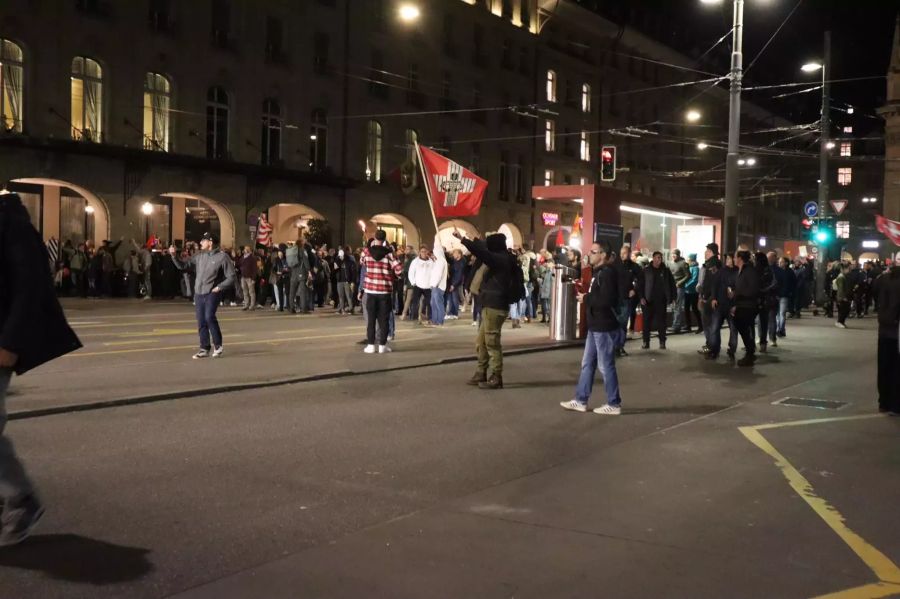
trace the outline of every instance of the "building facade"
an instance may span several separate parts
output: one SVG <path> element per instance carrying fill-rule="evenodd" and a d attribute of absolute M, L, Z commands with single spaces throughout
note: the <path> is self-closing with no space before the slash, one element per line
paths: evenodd
<path fill-rule="evenodd" d="M 705 135 L 702 124 L 727 122 L 727 93 L 718 87 L 683 84 L 697 78 L 690 60 L 663 45 L 565 0 L 418 0 L 419 15 L 402 13 L 396 0 L 306 0 L 298 3 L 275 0 L 54 0 L 37 4 L 24 0 L 7 0 L 0 8 L 0 182 L 21 193 L 44 237 L 66 240 L 158 237 L 175 243 L 213 230 L 226 247 L 250 242 L 255 216 L 267 212 L 277 241 L 289 240 L 311 218 L 328 220 L 334 242 L 356 244 L 380 226 L 398 243 L 430 243 L 433 225 L 418 177 L 414 143 L 436 148 L 491 182 L 479 216 L 440 224 L 442 228 L 461 227 L 473 235 L 500 230 L 515 244 L 544 245 L 556 229 L 574 224 L 579 207 L 571 202 L 551 209 L 557 218 L 546 221 L 533 197 L 536 185 L 596 185 L 601 145 L 617 145 L 618 167 L 615 202 L 706 216 L 721 212 L 724 151 L 710 138 L 708 151 L 697 150 Z M 744 236 L 758 235 L 757 213 L 781 224 L 770 204 L 760 209 L 748 185 Z M 758 107 L 744 103 L 744 127 L 750 130 L 789 124 Z M 700 124 L 686 123 L 682 111 L 698 105 L 704 116 Z"/>
<path fill-rule="evenodd" d="M 885 122 L 885 160 L 883 184 L 883 215 L 891 220 L 900 221 L 900 16 L 898 16 L 894 34 L 891 58 L 887 75 L 887 103 L 879 112 Z"/>

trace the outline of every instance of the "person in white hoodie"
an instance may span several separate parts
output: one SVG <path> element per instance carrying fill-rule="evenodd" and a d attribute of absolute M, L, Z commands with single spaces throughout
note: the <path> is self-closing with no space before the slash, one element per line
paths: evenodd
<path fill-rule="evenodd" d="M 422 313 L 420 310 L 420 303 L 424 298 L 424 307 L 421 311 L 430 312 L 430 305 L 432 285 L 431 276 L 431 271 L 435 263 L 429 255 L 429 248 L 423 244 L 419 249 L 419 256 L 415 258 L 410 266 L 408 276 L 410 284 L 413 286 L 413 294 L 410 312 L 408 316 L 410 320 L 422 320 Z"/>
<path fill-rule="evenodd" d="M 434 240 L 433 259 L 433 264 L 431 268 L 431 318 L 427 326 L 443 326 L 445 318 L 445 301 L 444 299 L 448 276 L 448 263 L 446 259 L 445 251 L 441 244 L 439 235 L 436 235 Z"/>

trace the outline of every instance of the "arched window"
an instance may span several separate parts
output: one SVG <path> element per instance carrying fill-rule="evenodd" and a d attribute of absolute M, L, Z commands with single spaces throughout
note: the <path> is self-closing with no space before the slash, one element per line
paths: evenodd
<path fill-rule="evenodd" d="M 263 107 L 261 139 L 262 156 L 261 161 L 263 165 L 271 165 L 275 164 L 281 160 L 281 140 L 283 123 L 280 105 L 277 100 L 269 98 L 264 100 Z"/>
<path fill-rule="evenodd" d="M 143 121 L 144 149 L 166 151 L 170 151 L 170 122 L 171 84 L 166 77 L 158 73 L 148 72 L 145 77 L 144 90 Z"/>
<path fill-rule="evenodd" d="M 102 69 L 98 62 L 89 58 L 80 56 L 73 59 L 71 73 L 71 113 L 72 139 L 98 142 L 102 141 Z"/>
<path fill-rule="evenodd" d="M 310 135 L 310 148 L 309 152 L 310 166 L 310 170 L 319 172 L 324 171 L 327 165 L 327 117 L 326 112 L 322 109 L 317 109 L 312 112 Z"/>
<path fill-rule="evenodd" d="M 547 101 L 552 102 L 557 102 L 557 73 L 553 70 L 548 70 L 546 77 L 546 89 Z"/>
<path fill-rule="evenodd" d="M 208 91 L 206 112 L 207 120 L 206 139 L 207 157 L 211 159 L 224 159 L 228 157 L 229 141 L 229 100 L 227 92 L 221 87 L 211 87 Z"/>
<path fill-rule="evenodd" d="M 0 125 L 5 131 L 22 132 L 23 128 L 23 98 L 24 58 L 22 48 L 9 40 L 0 38 Z"/>
<path fill-rule="evenodd" d="M 367 127 L 366 162 L 366 180 L 377 182 L 381 182 L 382 147 L 383 143 L 383 130 L 382 125 L 378 122 L 373 120 L 368 122 Z"/>
<path fill-rule="evenodd" d="M 412 129 L 407 129 L 405 132 L 406 160 L 414 165 L 418 164 L 416 145 L 418 141 L 418 134 L 416 130 Z"/>

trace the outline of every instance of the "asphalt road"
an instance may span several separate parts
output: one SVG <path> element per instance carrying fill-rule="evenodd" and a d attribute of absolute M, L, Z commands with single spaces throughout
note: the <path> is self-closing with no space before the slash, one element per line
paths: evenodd
<path fill-rule="evenodd" d="M 49 509 L 38 534 L 21 547 L 0 551 L 0 597 L 81 598 L 494 597 L 813 597 L 864 586 L 858 597 L 900 595 L 900 519 L 896 518 L 898 420 L 874 414 L 874 320 L 851 321 L 851 330 L 839 331 L 822 318 L 790 321 L 788 338 L 750 370 L 702 361 L 696 354 L 697 336 L 672 337 L 669 351 L 636 351 L 618 364 L 626 412 L 619 418 L 564 412 L 557 403 L 571 398 L 581 350 L 568 349 L 509 358 L 502 392 L 484 392 L 464 385 L 472 364 L 449 364 L 278 387 L 13 421 L 7 428 L 35 478 Z M 838 400 L 848 404 L 837 412 L 771 404 L 787 396 Z M 163 376 L 160 385 L 184 384 L 173 376 Z"/>

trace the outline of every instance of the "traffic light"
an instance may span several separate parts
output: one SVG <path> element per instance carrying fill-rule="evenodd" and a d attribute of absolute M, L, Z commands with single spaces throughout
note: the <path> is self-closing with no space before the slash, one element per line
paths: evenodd
<path fill-rule="evenodd" d="M 602 146 L 601 155 L 601 181 L 614 181 L 616 176 L 616 147 L 611 145 Z"/>
<path fill-rule="evenodd" d="M 808 218 L 803 218 L 801 221 L 801 234 L 802 238 L 808 240 L 812 240 L 813 232 L 813 222 Z"/>

